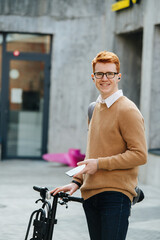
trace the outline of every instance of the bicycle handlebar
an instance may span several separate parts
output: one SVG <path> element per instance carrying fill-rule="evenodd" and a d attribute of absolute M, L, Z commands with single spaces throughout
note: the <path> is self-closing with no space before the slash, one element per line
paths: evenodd
<path fill-rule="evenodd" d="M 62 198 L 64 202 L 72 201 L 77 202 L 83 203 L 84 199 L 83 201 L 83 198 L 75 197 L 71 196 L 68 194 L 64 192 L 60 192 L 58 193 L 54 196 L 51 194 L 50 196 L 55 197 Z M 41 197 L 44 199 L 46 199 L 46 195 L 49 195 L 46 193 L 50 193 L 49 192 L 48 188 L 44 187 L 33 186 L 33 188 L 34 190 L 39 192 Z"/>

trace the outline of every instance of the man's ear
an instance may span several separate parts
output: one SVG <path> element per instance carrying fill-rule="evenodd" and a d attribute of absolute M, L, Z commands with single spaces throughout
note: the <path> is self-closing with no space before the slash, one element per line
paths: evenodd
<path fill-rule="evenodd" d="M 96 80 L 94 78 L 94 74 L 92 72 L 91 76 L 93 81 Z"/>
<path fill-rule="evenodd" d="M 119 73 L 118 76 L 118 83 L 121 79 L 121 73 Z"/>

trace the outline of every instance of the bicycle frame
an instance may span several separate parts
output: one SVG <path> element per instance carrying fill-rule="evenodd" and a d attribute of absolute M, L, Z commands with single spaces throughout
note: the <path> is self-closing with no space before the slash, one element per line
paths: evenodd
<path fill-rule="evenodd" d="M 56 214 L 57 208 L 57 204 L 59 203 L 62 205 L 66 204 L 65 205 L 67 206 L 67 202 L 72 201 L 83 203 L 83 198 L 81 198 L 73 197 L 66 193 L 62 192 L 59 193 L 54 196 L 52 194 L 53 199 L 52 206 L 50 202 L 45 199 L 50 198 L 50 194 L 47 188 L 42 187 L 42 188 L 34 186 L 33 189 L 39 192 L 41 197 L 41 198 L 36 201 L 37 204 L 40 200 L 42 203 L 42 207 L 36 210 L 31 214 L 25 238 L 25 240 L 27 240 L 30 230 L 32 222 L 33 222 L 33 233 L 32 238 L 29 239 L 32 240 L 52 240 L 54 228 L 54 225 L 57 224 Z M 62 202 L 57 202 L 60 197 L 61 201 Z M 34 221 L 33 219 L 34 215 L 35 217 Z"/>

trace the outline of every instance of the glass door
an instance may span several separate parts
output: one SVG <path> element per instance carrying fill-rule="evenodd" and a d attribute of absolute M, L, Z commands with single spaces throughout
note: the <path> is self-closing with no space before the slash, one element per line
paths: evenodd
<path fill-rule="evenodd" d="M 2 82 L 1 101 L 0 137 L 2 140 L 2 159 L 13 159 L 17 158 L 24 159 L 40 159 L 43 153 L 47 153 L 48 127 L 49 97 L 50 80 L 51 48 L 52 37 L 50 35 L 34 34 L 6 33 L 3 33 L 3 39 L 0 38 L 0 54 L 2 51 L 2 67 L 0 67 L 0 72 L 2 68 L 2 80 L 0 83 L 0 88 Z"/>
<path fill-rule="evenodd" d="M 8 156 L 32 156 L 37 157 L 41 156 L 42 148 L 42 138 L 43 116 L 44 88 L 44 76 L 45 66 L 43 61 L 36 61 L 14 60 L 10 60 L 9 65 L 9 94 L 7 130 L 7 143 L 6 147 Z"/>

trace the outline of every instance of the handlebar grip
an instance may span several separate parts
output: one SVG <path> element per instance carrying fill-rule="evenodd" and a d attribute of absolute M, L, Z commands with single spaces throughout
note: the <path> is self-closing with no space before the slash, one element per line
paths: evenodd
<path fill-rule="evenodd" d="M 33 186 L 33 189 L 36 191 L 41 192 L 41 188 L 36 186 Z"/>
<path fill-rule="evenodd" d="M 33 186 L 33 188 L 34 190 L 39 192 L 41 197 L 44 199 L 46 198 L 46 194 L 48 190 L 49 189 L 45 187 L 41 187 Z"/>
<path fill-rule="evenodd" d="M 71 201 L 83 203 L 84 201 L 84 199 L 82 198 L 76 197 L 68 196 L 68 200 Z"/>

